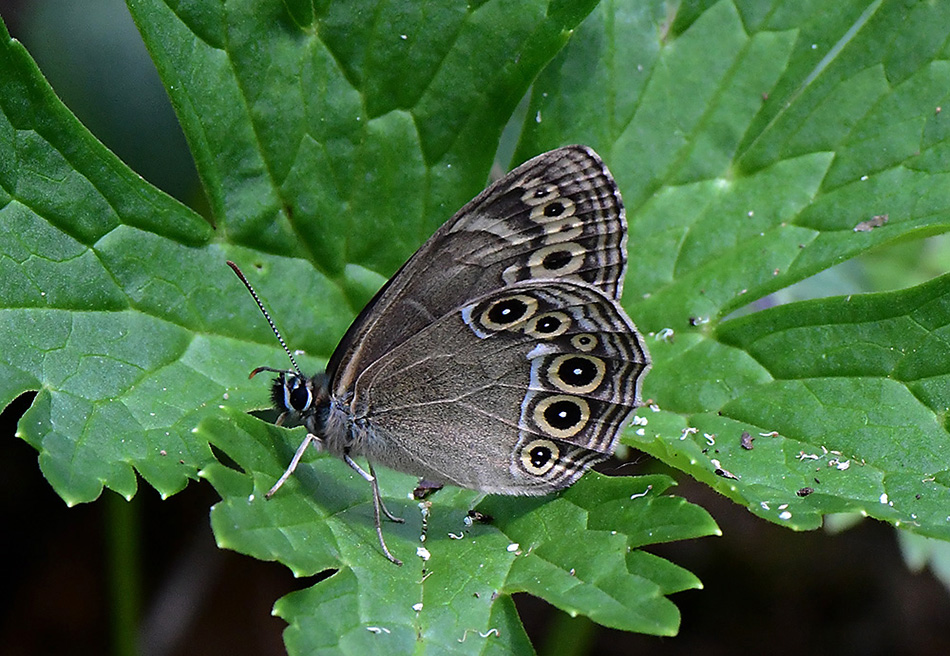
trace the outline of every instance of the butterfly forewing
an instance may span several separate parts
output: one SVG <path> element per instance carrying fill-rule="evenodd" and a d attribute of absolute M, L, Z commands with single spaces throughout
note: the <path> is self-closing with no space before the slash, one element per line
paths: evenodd
<path fill-rule="evenodd" d="M 465 206 L 427 241 L 379 293 L 355 321 L 327 365 L 334 393 L 342 394 L 351 388 L 362 370 L 432 322 L 474 298 L 519 281 L 543 279 L 587 282 L 615 300 L 620 297 L 626 262 L 626 227 L 622 202 L 614 180 L 597 154 L 585 146 L 569 146 L 538 156 L 508 173 Z"/>
<path fill-rule="evenodd" d="M 623 205 L 615 182 L 598 156 L 585 146 L 571 146 L 544 154 L 514 170 L 467 205 L 450 225 L 450 233 L 487 233 L 499 238 L 486 244 L 470 242 L 455 255 L 459 259 L 500 270 L 502 281 L 506 284 L 533 279 L 571 280 L 587 283 L 600 289 L 613 299 L 620 299 L 626 264 L 626 227 Z"/>

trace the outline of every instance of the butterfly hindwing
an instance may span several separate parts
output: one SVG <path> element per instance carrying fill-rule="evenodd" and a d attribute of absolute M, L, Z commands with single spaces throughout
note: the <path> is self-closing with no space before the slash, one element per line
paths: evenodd
<path fill-rule="evenodd" d="M 373 461 L 432 480 L 492 492 L 515 494 L 541 494 L 569 485 L 591 465 L 612 453 L 620 429 L 634 409 L 640 380 L 649 363 L 643 343 L 619 305 L 594 286 L 567 281 L 530 281 L 511 285 L 471 301 L 435 321 L 372 364 L 357 380 L 350 407 L 366 428 L 359 450 Z"/>

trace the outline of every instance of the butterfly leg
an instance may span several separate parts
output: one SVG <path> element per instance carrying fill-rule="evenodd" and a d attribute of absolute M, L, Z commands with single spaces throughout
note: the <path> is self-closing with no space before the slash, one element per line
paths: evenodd
<path fill-rule="evenodd" d="M 368 473 L 361 468 L 348 454 L 344 454 L 343 459 L 349 466 L 371 484 L 373 492 L 374 523 L 381 548 L 385 556 L 392 562 L 397 565 L 401 566 L 402 562 L 393 556 L 386 545 L 382 532 L 380 515 L 381 511 L 392 521 L 402 523 L 404 520 L 393 515 L 386 509 L 381 497 L 378 486 L 378 480 L 376 476 L 371 463 L 369 466 L 372 473 Z"/>
<path fill-rule="evenodd" d="M 402 518 L 394 516 L 386 507 L 382 500 L 378 490 L 378 485 L 376 482 L 375 484 L 376 476 L 373 466 L 368 462 L 371 476 L 374 482 L 374 498 L 377 500 L 382 511 L 389 520 L 398 523 L 402 523 L 406 520 Z"/>
<path fill-rule="evenodd" d="M 277 491 L 294 472 L 300 460 L 309 445 L 314 444 L 317 449 L 321 451 L 322 445 L 322 439 L 312 433 L 308 433 L 306 437 L 302 442 L 295 453 L 288 467 L 270 490 L 264 495 L 267 499 L 271 498 Z"/>

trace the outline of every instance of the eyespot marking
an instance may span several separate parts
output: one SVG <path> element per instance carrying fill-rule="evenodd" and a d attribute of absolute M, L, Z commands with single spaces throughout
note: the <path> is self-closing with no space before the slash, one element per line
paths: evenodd
<path fill-rule="evenodd" d="M 541 339 L 551 339 L 559 336 L 563 334 L 571 327 L 572 321 L 570 316 L 564 313 L 555 311 L 540 314 L 531 319 L 525 327 L 525 333 L 534 337 Z"/>
<path fill-rule="evenodd" d="M 559 190 L 556 184 L 546 183 L 537 178 L 524 183 L 525 191 L 521 198 L 524 203 L 533 207 L 543 205 L 549 201 L 559 196 Z"/>
<path fill-rule="evenodd" d="M 587 403 L 583 398 L 565 395 L 554 395 L 542 399 L 534 408 L 533 417 L 535 423 L 538 428 L 554 437 L 563 439 L 572 437 L 582 430 L 586 425 L 590 417 L 590 411 Z"/>
<path fill-rule="evenodd" d="M 533 252 L 529 258 L 528 264 L 532 278 L 541 278 L 553 276 L 566 276 L 578 271 L 584 264 L 586 253 L 585 249 L 579 244 L 569 241 L 545 246 Z"/>
<path fill-rule="evenodd" d="M 587 333 L 582 333 L 573 336 L 571 339 L 572 346 L 578 350 L 584 352 L 589 352 L 594 350 L 598 346 L 599 340 L 595 335 Z"/>
<path fill-rule="evenodd" d="M 520 294 L 500 299 L 491 304 L 481 315 L 480 322 L 484 327 L 493 330 L 504 330 L 509 329 L 531 318 L 537 310 L 538 304 L 536 299 L 526 295 Z"/>
<path fill-rule="evenodd" d="M 551 384 L 563 391 L 578 394 L 587 394 L 594 391 L 603 383 L 606 373 L 606 366 L 603 360 L 588 355 L 572 354 L 564 354 L 554 358 L 547 368 L 546 377 Z"/>
<path fill-rule="evenodd" d="M 529 218 L 538 223 L 545 223 L 570 217 L 574 215 L 576 207 L 571 198 L 552 196 L 550 200 L 533 206 Z"/>
<path fill-rule="evenodd" d="M 521 463 L 525 470 L 532 475 L 541 476 L 545 474 L 552 469 L 559 459 L 560 451 L 558 447 L 554 442 L 544 439 L 536 439 L 523 446 L 520 455 Z"/>

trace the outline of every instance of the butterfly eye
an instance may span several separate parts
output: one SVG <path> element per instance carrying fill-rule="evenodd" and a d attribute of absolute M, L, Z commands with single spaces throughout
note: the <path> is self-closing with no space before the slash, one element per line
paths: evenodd
<path fill-rule="evenodd" d="M 299 376 L 295 376 L 286 382 L 284 387 L 285 393 L 285 401 L 287 409 L 295 410 L 302 413 L 309 409 L 313 401 L 313 397 L 310 389 L 305 380 Z"/>

